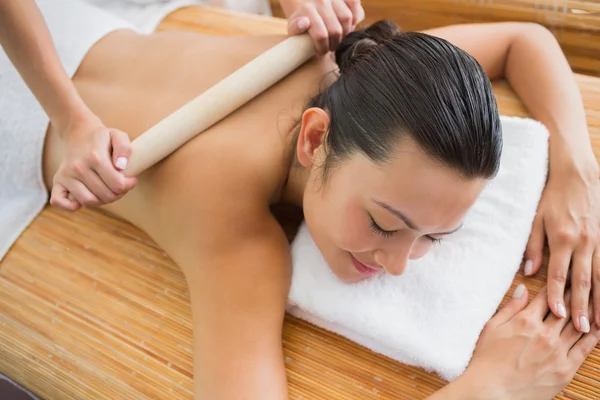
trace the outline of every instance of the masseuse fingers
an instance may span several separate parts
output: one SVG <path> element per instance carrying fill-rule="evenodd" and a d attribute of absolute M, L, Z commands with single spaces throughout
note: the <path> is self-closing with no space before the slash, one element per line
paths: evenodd
<path fill-rule="evenodd" d="M 124 170 L 127 166 L 128 161 L 132 151 L 131 144 L 129 137 L 127 134 L 119 130 L 111 129 L 109 133 L 112 153 L 112 160 L 115 167 L 120 170 Z"/>
<path fill-rule="evenodd" d="M 342 0 L 333 0 L 332 5 L 338 21 L 342 29 L 342 32 L 340 37 L 340 41 L 353 30 L 353 14 L 348 5 Z M 331 50 L 335 50 L 335 49 L 339 43 Z"/>
<path fill-rule="evenodd" d="M 545 240 L 545 232 L 542 215 L 537 215 L 532 224 L 532 228 L 525 252 L 525 256 L 524 275 L 529 276 L 537 273 L 541 266 L 542 265 L 543 251 Z"/>
<path fill-rule="evenodd" d="M 573 296 L 571 304 L 572 312 L 572 318 L 575 326 L 580 332 L 589 333 L 590 326 L 588 308 L 592 279 L 592 262 L 593 248 L 590 242 L 585 243 L 585 241 L 580 243 L 573 254 L 571 274 L 571 285 Z"/>
<path fill-rule="evenodd" d="M 87 170 L 84 175 L 80 180 L 90 192 L 94 195 L 99 199 L 101 203 L 106 204 L 116 201 L 120 194 L 113 191 L 101 178 L 94 170 Z M 85 205 L 92 205 L 91 203 Z M 121 176 L 122 179 L 125 178 Z M 119 173 L 116 174 L 120 175 Z"/>
<path fill-rule="evenodd" d="M 315 45 L 316 52 L 320 55 L 326 54 L 329 50 L 329 34 L 325 23 L 319 14 L 318 10 L 311 4 L 306 3 L 303 7 L 304 7 L 304 14 L 309 18 L 310 22 L 309 33 L 312 38 Z"/>
<path fill-rule="evenodd" d="M 117 196 L 121 196 L 131 189 L 135 184 L 137 180 L 133 177 L 126 177 L 115 168 L 124 169 L 126 166 L 128 157 L 131 155 L 131 146 L 128 136 L 123 132 L 116 130 L 111 130 L 109 134 L 110 140 L 110 155 L 98 155 L 91 158 L 91 166 L 94 171 L 88 170 L 83 172 L 84 176 L 77 177 L 88 186 L 104 203 L 113 202 L 116 198 L 112 199 L 109 193 L 105 193 L 107 189 Z M 104 184 L 98 186 L 96 179 L 89 174 L 94 174 L 95 171 Z M 110 158 L 112 156 L 112 164 Z"/>
<path fill-rule="evenodd" d="M 331 4 L 326 4 L 329 2 L 322 2 L 318 10 L 321 18 L 326 28 L 328 37 L 328 51 L 334 51 L 338 47 L 342 39 L 343 29 L 342 25 L 339 20 L 334 9 Z M 345 4 L 342 6 L 346 7 Z"/>
<path fill-rule="evenodd" d="M 288 27 L 288 35 L 296 35 L 308 31 L 314 43 L 316 53 L 320 55 L 326 54 L 328 51 L 329 41 L 327 29 L 317 10 L 313 4 L 309 3 L 305 3 L 289 18 Z"/>
<path fill-rule="evenodd" d="M 109 162 L 94 164 L 94 170 L 90 173 L 96 172 L 104 184 L 103 186 L 117 196 L 122 196 L 134 187 L 136 183 L 136 177 L 126 177 L 120 172 L 114 169 L 114 168 Z M 104 199 L 102 187 L 96 186 L 89 186 L 93 193 L 102 199 Z M 95 181 L 90 177 L 89 185 L 92 185 Z M 82 181 L 88 184 L 87 175 Z M 108 200 L 107 202 L 115 201 L 116 199 Z"/>
<path fill-rule="evenodd" d="M 528 296 L 528 291 L 523 284 L 519 284 L 513 293 L 512 299 L 507 302 L 494 316 L 487 324 L 490 327 L 494 328 L 507 322 L 510 320 L 527 306 Z"/>
<path fill-rule="evenodd" d="M 51 193 L 50 204 L 54 207 L 68 211 L 73 212 L 79 210 L 82 206 L 78 201 L 73 198 L 69 198 L 69 193 L 65 187 L 60 184 L 54 183 Z"/>
<path fill-rule="evenodd" d="M 65 187 L 75 200 L 80 203 L 83 207 L 90 206 L 95 206 L 101 204 L 100 199 L 95 195 L 80 181 L 76 179 L 70 179 L 67 184 L 64 185 Z"/>
<path fill-rule="evenodd" d="M 547 316 L 543 323 L 550 328 L 552 332 L 558 335 L 562 332 L 567 324 L 572 325 L 571 319 L 571 307 L 570 307 L 572 300 L 572 291 L 568 289 L 565 294 L 566 314 L 566 318 L 561 318 L 556 316 L 552 313 L 547 313 Z"/>
<path fill-rule="evenodd" d="M 567 244 L 553 243 L 549 243 L 550 247 L 550 259 L 548 269 L 548 303 L 551 310 L 556 316 L 565 318 L 566 310 L 564 303 L 564 291 L 567 280 L 569 267 L 572 255 L 572 247 Z"/>
<path fill-rule="evenodd" d="M 560 335 L 560 342 L 563 347 L 568 351 L 584 334 L 574 324 L 575 320 L 571 319 L 568 324 L 564 324 L 566 325 L 562 331 Z"/>
<path fill-rule="evenodd" d="M 310 21 L 308 17 L 302 15 L 298 17 L 290 17 L 288 24 L 288 35 L 297 35 L 305 32 L 309 29 L 310 25 Z"/>
<path fill-rule="evenodd" d="M 353 16 L 352 26 L 352 30 L 354 30 L 356 26 L 357 25 L 361 22 L 362 22 L 365 16 L 365 13 L 360 0 L 345 0 L 345 2 L 348 7 L 351 11 Z"/>

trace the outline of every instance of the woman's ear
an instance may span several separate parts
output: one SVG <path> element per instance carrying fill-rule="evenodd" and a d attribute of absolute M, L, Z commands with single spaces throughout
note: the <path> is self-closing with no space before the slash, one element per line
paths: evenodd
<path fill-rule="evenodd" d="M 326 136 L 329 130 L 330 124 L 330 117 L 323 109 L 316 107 L 307 109 L 303 114 L 300 131 L 298 138 L 296 151 L 299 162 L 305 167 L 310 167 L 314 165 L 319 158 L 324 156 L 323 152 Z"/>

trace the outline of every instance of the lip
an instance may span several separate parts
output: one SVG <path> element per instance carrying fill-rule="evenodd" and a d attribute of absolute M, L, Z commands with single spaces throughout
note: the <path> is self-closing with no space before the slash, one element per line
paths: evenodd
<path fill-rule="evenodd" d="M 377 268 L 368 266 L 364 264 L 359 261 L 351 254 L 350 254 L 352 261 L 353 264 L 356 270 L 363 275 L 368 277 L 373 276 L 380 272 L 382 268 Z"/>

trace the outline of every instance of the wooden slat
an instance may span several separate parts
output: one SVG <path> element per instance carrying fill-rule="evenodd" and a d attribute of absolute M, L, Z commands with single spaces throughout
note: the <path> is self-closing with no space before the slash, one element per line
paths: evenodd
<path fill-rule="evenodd" d="M 25 232 L 0 264 L 0 371 L 47 399 L 192 399 L 192 327 L 187 287 L 181 271 L 148 236 L 127 223 L 96 211 L 85 210 L 71 215 L 47 207 Z M 444 385 L 443 381 L 436 376 L 373 353 L 346 339 L 287 315 L 283 332 L 284 354 L 292 399 L 361 399 L 421 399 Z M 285 21 L 237 15 L 232 17 L 223 11 L 194 7 L 173 13 L 161 26 L 161 30 L 185 29 L 224 35 L 285 33 Z M 594 350 L 573 381 L 557 399 L 592 399 L 600 393 L 600 347 Z M 595 155 L 600 158 L 600 79 L 582 76 L 576 76 L 584 97 Z M 501 82 L 494 85 L 502 114 L 526 116 L 526 111 L 507 85 Z M 534 294 L 543 286 L 546 277 L 543 271 L 538 277 L 525 279 L 519 273 L 513 287 L 524 281 Z M 298 217 L 284 210 L 283 218 L 290 233 L 295 229 L 291 224 Z"/>
<path fill-rule="evenodd" d="M 600 76 L 600 2 L 596 0 L 489 0 L 483 1 L 451 0 L 361 0 L 367 16 L 364 22 L 368 24 L 381 19 L 389 19 L 399 23 L 403 30 L 421 30 L 448 25 L 471 22 L 524 21 L 541 23 L 553 32 L 575 72 L 596 76 Z M 283 16 L 278 0 L 270 0 L 274 15 Z"/>

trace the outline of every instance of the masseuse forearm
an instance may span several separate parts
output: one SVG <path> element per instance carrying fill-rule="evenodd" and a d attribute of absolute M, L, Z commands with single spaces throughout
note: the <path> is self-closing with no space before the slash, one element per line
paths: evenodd
<path fill-rule="evenodd" d="M 67 124 L 77 119 L 87 118 L 91 113 L 76 91 L 74 86 L 64 70 L 57 53 L 48 29 L 41 13 L 33 0 L 0 0 L 0 44 L 30 89 L 36 97 L 53 123 L 60 125 Z"/>
<path fill-rule="evenodd" d="M 519 36 L 511 45 L 506 63 L 505 74 L 512 87 L 523 101 L 533 118 L 540 120 L 550 130 L 550 175 L 561 175 L 564 170 L 575 168 L 580 172 L 586 174 L 586 178 L 597 179 L 597 166 L 590 143 L 584 109 L 580 92 L 569 65 L 560 48 L 559 44 L 550 32 L 538 25 L 529 25 L 527 34 Z"/>

